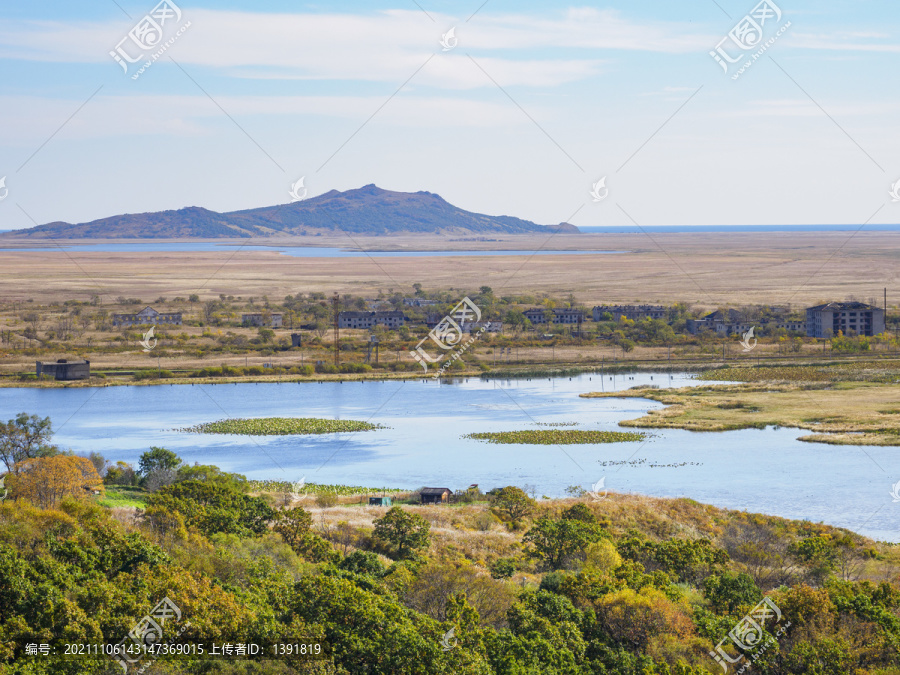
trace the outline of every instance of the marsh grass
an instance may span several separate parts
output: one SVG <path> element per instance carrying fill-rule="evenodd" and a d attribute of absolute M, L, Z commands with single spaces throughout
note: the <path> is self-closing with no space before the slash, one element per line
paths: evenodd
<path fill-rule="evenodd" d="M 643 433 L 593 430 L 557 429 L 541 429 L 539 430 L 525 430 L 505 432 L 483 432 L 467 434 L 462 437 L 497 444 L 561 445 L 572 444 L 593 444 L 638 441 L 646 437 Z"/>
<path fill-rule="evenodd" d="M 271 417 L 273 418 L 227 419 L 178 429 L 178 431 L 191 433 L 227 434 L 250 435 L 305 435 L 365 431 L 386 428 L 382 425 L 352 420 L 336 420 L 313 418 L 291 418 Z"/>
<path fill-rule="evenodd" d="M 648 412 L 644 417 L 622 421 L 621 426 L 643 428 L 677 428 L 695 431 L 722 431 L 773 426 L 793 427 L 817 432 L 817 438 L 802 437 L 808 441 L 855 445 L 896 445 L 900 427 L 900 415 L 887 414 L 900 399 L 900 392 L 896 386 L 868 381 L 843 381 L 829 385 L 822 383 L 767 383 L 763 382 L 657 390 L 646 388 L 628 393 L 666 404 L 665 408 Z M 580 395 L 585 398 L 612 397 L 622 396 L 619 392 L 595 392 Z"/>

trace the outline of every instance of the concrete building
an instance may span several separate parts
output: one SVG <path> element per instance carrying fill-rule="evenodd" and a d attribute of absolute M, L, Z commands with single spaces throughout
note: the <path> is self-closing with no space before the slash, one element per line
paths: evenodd
<path fill-rule="evenodd" d="M 621 321 L 622 316 L 630 320 L 638 320 L 646 318 L 657 319 L 666 319 L 666 309 L 664 306 L 652 305 L 619 305 L 617 306 L 595 306 L 592 311 L 592 317 L 595 322 L 601 321 L 604 314 L 609 313 L 617 321 Z"/>
<path fill-rule="evenodd" d="M 153 325 L 165 324 L 176 325 L 182 325 L 182 313 L 178 312 L 170 313 L 161 313 L 148 306 L 139 312 L 134 314 L 112 314 L 112 326 Z"/>
<path fill-rule="evenodd" d="M 742 334 L 748 331 L 752 326 L 761 324 L 748 321 L 740 311 L 729 309 L 725 312 L 717 310 L 699 319 L 689 319 L 686 326 L 689 333 L 696 334 L 710 330 L 714 331 L 720 335 L 729 336 L 738 333 Z"/>
<path fill-rule="evenodd" d="M 470 322 L 464 321 L 458 324 L 463 333 L 478 333 L 484 328 L 484 333 L 501 333 L 503 329 L 503 325 L 501 321 L 478 321 Z"/>
<path fill-rule="evenodd" d="M 395 329 L 405 325 L 406 318 L 402 311 L 382 311 L 376 312 L 348 311 L 339 313 L 338 318 L 339 328 L 356 329 L 370 329 L 379 325 L 384 326 L 390 329 Z"/>
<path fill-rule="evenodd" d="M 241 318 L 241 322 L 243 326 L 261 327 L 265 326 L 265 319 L 263 313 L 251 313 L 249 314 L 242 314 Z M 271 313 L 267 328 L 280 328 L 283 324 L 283 315 L 280 313 Z"/>
<path fill-rule="evenodd" d="M 70 361 L 66 359 L 60 359 L 55 362 L 36 362 L 36 375 L 39 377 L 43 375 L 48 375 L 52 376 L 57 380 L 78 380 L 90 378 L 90 361 L 86 360 L 80 360 Z"/>
<path fill-rule="evenodd" d="M 885 310 L 860 302 L 831 302 L 806 309 L 806 333 L 808 337 L 823 338 L 830 338 L 836 336 L 839 332 L 846 336 L 872 336 L 885 332 Z"/>
<path fill-rule="evenodd" d="M 552 324 L 573 324 L 580 325 L 584 320 L 584 314 L 581 310 L 569 309 L 552 309 Z M 524 316 L 530 321 L 532 325 L 536 325 L 548 323 L 547 318 L 545 315 L 546 310 L 542 308 L 533 308 L 523 312 Z"/>

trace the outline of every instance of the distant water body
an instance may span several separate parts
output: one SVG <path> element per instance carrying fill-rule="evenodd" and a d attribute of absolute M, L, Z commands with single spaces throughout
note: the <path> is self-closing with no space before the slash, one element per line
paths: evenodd
<path fill-rule="evenodd" d="M 877 231 L 900 231 L 900 224 L 867 224 L 863 226 L 856 224 L 847 225 L 715 225 L 693 226 L 646 226 L 642 227 L 630 226 L 578 226 L 582 233 L 638 234 L 643 232 L 664 233 L 722 233 L 745 232 L 797 232 L 801 233 L 832 232 L 853 232 L 859 230 L 866 232 Z"/>
<path fill-rule="evenodd" d="M 432 251 L 369 251 L 347 250 L 339 248 L 242 244 L 203 242 L 133 242 L 129 243 L 110 243 L 63 245 L 50 245 L 43 247 L 17 248 L 19 247 L 0 248 L 1 251 L 44 252 L 62 251 L 71 252 L 119 252 L 130 253 L 153 252 L 215 252 L 224 253 L 268 251 L 275 252 L 294 257 L 309 258 L 395 257 L 442 257 L 465 256 L 520 256 L 574 254 L 578 255 L 617 254 L 627 253 L 629 251 L 609 250 L 456 250 Z"/>

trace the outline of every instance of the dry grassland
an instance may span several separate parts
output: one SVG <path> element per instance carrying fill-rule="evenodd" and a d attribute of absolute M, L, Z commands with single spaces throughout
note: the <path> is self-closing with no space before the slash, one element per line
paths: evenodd
<path fill-rule="evenodd" d="M 900 445 L 900 386 L 860 382 L 844 382 L 836 385 L 766 384 L 736 384 L 662 390 L 640 388 L 628 393 L 634 396 L 652 400 L 668 405 L 663 409 L 650 411 L 641 418 L 621 422 L 620 426 L 646 428 L 677 428 L 695 431 L 720 431 L 771 426 L 783 426 L 819 432 L 799 440 L 822 442 L 824 434 L 837 434 L 827 437 L 829 443 L 856 445 Z M 586 398 L 610 397 L 615 394 L 595 392 L 581 395 Z"/>
<path fill-rule="evenodd" d="M 204 298 L 227 295 L 282 297 L 291 293 L 317 291 L 375 295 L 380 290 L 408 290 L 418 281 L 427 289 L 457 289 L 465 293 L 488 284 L 498 293 L 545 293 L 564 297 L 571 293 L 581 302 L 689 302 L 711 307 L 723 304 L 792 303 L 796 306 L 853 295 L 865 300 L 896 284 L 900 257 L 900 236 L 886 232 L 827 232 L 809 233 L 598 234 L 542 236 L 504 236 L 492 242 L 457 242 L 441 237 L 355 238 L 316 238 L 316 245 L 379 250 L 515 249 L 520 250 L 625 250 L 623 255 L 570 255 L 361 258 L 298 258 L 272 252 L 254 251 L 250 241 L 242 249 L 223 252 L 89 253 L 58 251 L 51 242 L 45 252 L 0 252 L 0 296 L 10 300 L 38 299 L 42 301 L 86 298 L 93 294 L 152 298 L 197 293 Z M 309 238 L 278 242 L 309 246 Z"/>

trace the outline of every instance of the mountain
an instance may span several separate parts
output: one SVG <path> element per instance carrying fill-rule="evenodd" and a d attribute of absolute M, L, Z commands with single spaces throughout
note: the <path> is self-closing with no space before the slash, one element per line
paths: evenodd
<path fill-rule="evenodd" d="M 87 238 L 192 238 L 265 237 L 276 235 L 312 235 L 345 232 L 362 235 L 382 235 L 400 233 L 425 234 L 487 234 L 578 233 L 578 228 L 568 223 L 548 227 L 510 216 L 490 216 L 466 211 L 450 204 L 438 195 L 428 192 L 407 193 L 385 190 L 372 184 L 343 192 L 334 190 L 309 199 L 281 205 L 224 213 L 220 213 L 199 207 L 189 207 L 177 210 L 115 216 L 78 224 L 54 222 L 22 230 L 11 231 L 7 234 L 35 238 L 74 239 Z"/>

